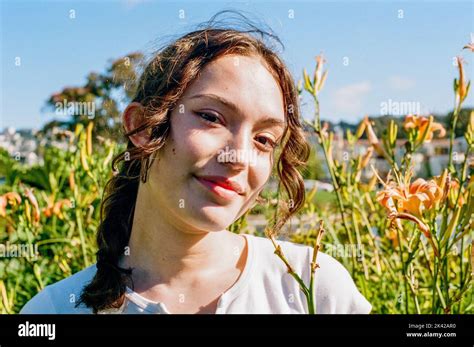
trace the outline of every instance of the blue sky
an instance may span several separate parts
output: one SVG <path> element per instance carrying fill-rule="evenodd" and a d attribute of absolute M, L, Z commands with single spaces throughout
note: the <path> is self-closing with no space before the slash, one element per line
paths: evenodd
<path fill-rule="evenodd" d="M 474 31 L 474 1 L 411 1 L 407 2 L 383 1 L 303 1 L 299 2 L 281 1 L 266 2 L 260 1 L 231 2 L 219 1 L 90 1 L 16 1 L 0 0 L 1 23 L 0 58 L 1 71 L 0 127 L 38 128 L 55 117 L 51 112 L 44 110 L 45 102 L 51 94 L 65 87 L 84 84 L 87 73 L 94 71 L 103 71 L 109 60 L 137 50 L 150 53 L 163 38 L 175 37 L 193 29 L 194 25 L 207 20 L 216 12 L 223 9 L 243 10 L 251 13 L 273 29 L 286 46 L 282 56 L 297 80 L 301 78 L 302 68 L 313 71 L 315 55 L 323 52 L 327 60 L 328 80 L 320 96 L 322 118 L 355 122 L 366 114 L 379 115 L 383 102 L 418 102 L 423 113 L 443 113 L 452 109 L 453 101 L 452 80 L 458 75 L 452 59 L 455 55 L 463 55 L 467 63 L 466 74 L 473 79 L 474 54 L 460 49 L 470 41 Z M 305 116 L 310 116 L 311 106 L 305 98 L 303 108 Z M 473 91 L 465 102 L 466 106 L 474 106 Z M 21 66 L 15 65 L 17 56 L 21 58 Z M 179 19 L 180 10 L 184 10 L 185 18 Z M 71 10 L 75 10 L 75 18 L 70 18 Z"/>

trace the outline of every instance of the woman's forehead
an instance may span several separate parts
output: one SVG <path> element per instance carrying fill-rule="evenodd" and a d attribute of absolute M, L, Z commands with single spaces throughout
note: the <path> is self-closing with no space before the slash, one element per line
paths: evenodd
<path fill-rule="evenodd" d="M 285 122 L 285 115 L 283 95 L 279 84 L 263 63 L 258 57 L 251 57 L 236 55 L 228 55 L 219 58 L 207 64 L 197 78 L 193 81 L 184 94 L 183 98 L 191 99 L 199 96 L 215 96 L 214 101 L 222 101 L 228 104 L 229 108 L 236 108 L 243 113 L 248 113 L 278 119 Z"/>

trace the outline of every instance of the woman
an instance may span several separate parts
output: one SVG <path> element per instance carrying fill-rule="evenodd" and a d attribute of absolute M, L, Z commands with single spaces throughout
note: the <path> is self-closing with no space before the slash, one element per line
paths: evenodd
<path fill-rule="evenodd" d="M 225 230 L 256 203 L 274 168 L 291 204 L 274 228 L 274 233 L 304 204 L 304 184 L 298 169 L 307 161 L 309 150 L 299 121 L 298 95 L 291 75 L 279 57 L 251 32 L 207 27 L 183 36 L 158 53 L 147 66 L 140 80 L 135 98 L 123 113 L 123 122 L 128 142 L 127 151 L 114 158 L 113 169 L 120 163 L 122 167 L 107 185 L 97 239 L 99 248 L 96 264 L 44 289 L 25 305 L 21 313 L 308 313 L 306 299 L 295 280 L 287 273 L 285 265 L 275 254 L 271 241 L 267 238 L 233 233 Z M 369 313 L 372 307 L 358 290 L 346 269 L 338 261 L 323 253 L 319 253 L 315 288 L 317 313 Z M 283 252 L 298 274 L 308 283 L 312 248 L 279 240 Z M 277 147 L 280 154 L 275 161 Z"/>

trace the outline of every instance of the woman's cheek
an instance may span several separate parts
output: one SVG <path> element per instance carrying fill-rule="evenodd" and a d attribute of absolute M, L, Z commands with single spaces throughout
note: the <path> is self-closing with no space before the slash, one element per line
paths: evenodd
<path fill-rule="evenodd" d="M 188 133 L 180 143 L 182 143 L 183 148 L 188 154 L 190 158 L 193 158 L 197 161 L 201 159 L 209 159 L 210 157 L 217 156 L 219 150 L 225 148 L 224 142 L 218 134 L 203 130 L 193 130 Z"/>
<path fill-rule="evenodd" d="M 258 157 L 257 163 L 254 167 L 254 176 L 256 176 L 256 181 L 257 179 L 256 186 L 259 188 L 265 184 L 268 180 L 271 174 L 272 168 L 272 160 L 270 156 L 271 155 L 265 154 Z"/>

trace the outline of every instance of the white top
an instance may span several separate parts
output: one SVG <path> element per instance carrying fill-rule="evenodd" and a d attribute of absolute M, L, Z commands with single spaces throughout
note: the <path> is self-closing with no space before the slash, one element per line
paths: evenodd
<path fill-rule="evenodd" d="M 247 240 L 248 250 L 247 261 L 243 271 L 235 284 L 219 298 L 216 314 L 239 313 L 237 314 L 307 313 L 306 298 L 295 279 L 287 272 L 287 268 L 278 256 L 274 254 L 274 246 L 268 238 L 244 234 Z M 365 314 L 371 312 L 372 306 L 358 290 L 348 271 L 337 260 L 322 252 L 318 252 L 317 262 L 320 266 L 315 272 L 316 311 L 323 314 L 338 313 Z M 77 313 L 82 314 L 93 313 L 90 308 L 83 306 L 75 307 L 75 302 L 79 299 L 82 289 L 93 278 L 97 267 L 93 265 L 67 278 L 46 287 L 29 301 L 22 309 L 20 313 L 69 314 Z M 103 311 L 98 313 L 121 313 L 132 314 L 143 313 L 147 314 L 170 313 L 163 302 L 154 302 L 127 288 L 126 298 L 121 308 Z M 307 285 L 309 284 L 310 273 L 309 269 L 313 251 L 311 247 L 284 241 L 277 241 L 289 262 Z"/>

